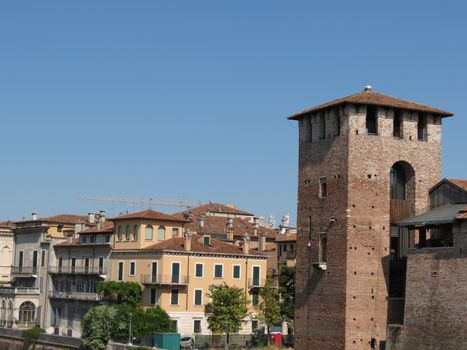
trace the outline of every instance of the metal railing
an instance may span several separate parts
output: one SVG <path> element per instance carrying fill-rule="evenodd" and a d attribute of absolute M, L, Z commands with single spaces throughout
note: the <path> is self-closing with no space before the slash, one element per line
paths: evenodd
<path fill-rule="evenodd" d="M 56 274 L 100 274 L 102 275 L 107 274 L 107 270 L 105 267 L 101 266 L 94 267 L 78 266 L 72 267 L 74 266 L 50 266 L 48 269 L 49 273 Z"/>
<path fill-rule="evenodd" d="M 52 298 L 61 299 L 65 299 L 84 300 L 99 301 L 102 299 L 101 295 L 100 295 L 96 293 L 87 292 L 63 291 L 49 291 L 49 297 Z"/>
<path fill-rule="evenodd" d="M 141 278 L 141 283 L 146 284 L 172 285 L 188 285 L 189 280 L 188 276 L 183 276 L 161 275 L 142 275 Z"/>
<path fill-rule="evenodd" d="M 40 293 L 39 288 L 20 287 L 16 287 L 14 288 L 0 288 L 0 294 L 10 294 L 23 295 L 38 294 Z"/>
<path fill-rule="evenodd" d="M 12 266 L 11 271 L 12 274 L 21 274 L 30 275 L 37 274 L 37 268 L 35 265 L 34 267 L 30 266 L 29 267 L 23 266 Z"/>

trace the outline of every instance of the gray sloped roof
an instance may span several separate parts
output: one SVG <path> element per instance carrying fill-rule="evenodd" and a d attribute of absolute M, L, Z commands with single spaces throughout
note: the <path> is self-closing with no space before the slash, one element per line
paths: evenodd
<path fill-rule="evenodd" d="M 453 223 L 459 211 L 467 205 L 465 204 L 448 204 L 434 209 L 426 213 L 417 216 L 404 219 L 399 222 L 399 226 L 409 227 L 410 226 L 415 226 L 436 225 Z"/>

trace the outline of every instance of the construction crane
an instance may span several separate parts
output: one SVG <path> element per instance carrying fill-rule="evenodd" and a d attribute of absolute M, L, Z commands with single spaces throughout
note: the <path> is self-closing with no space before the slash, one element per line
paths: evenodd
<path fill-rule="evenodd" d="M 86 200 L 106 202 L 121 203 L 128 205 L 148 206 L 150 207 L 154 206 L 171 207 L 182 207 L 189 208 L 203 205 L 208 204 L 208 202 L 196 201 L 175 200 L 169 199 L 155 199 L 151 198 L 147 199 L 137 199 L 122 197 L 100 196 L 80 196 L 79 199 L 82 200 Z"/>

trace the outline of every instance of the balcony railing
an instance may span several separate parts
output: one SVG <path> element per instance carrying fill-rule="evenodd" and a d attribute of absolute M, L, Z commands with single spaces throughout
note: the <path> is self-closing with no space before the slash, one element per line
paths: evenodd
<path fill-rule="evenodd" d="M 68 266 L 50 266 L 48 269 L 49 273 L 54 274 L 96 274 L 103 275 L 107 274 L 107 269 L 102 266 L 92 267 L 74 266 L 76 267 Z"/>
<path fill-rule="evenodd" d="M 20 287 L 17 287 L 13 288 L 0 288 L 0 294 L 6 294 L 25 295 L 40 294 L 39 288 Z"/>
<path fill-rule="evenodd" d="M 84 300 L 93 301 L 99 301 L 103 298 L 98 294 L 96 293 L 84 292 L 79 292 L 69 291 L 65 292 L 61 291 L 49 291 L 49 298 L 62 299 Z"/>
<path fill-rule="evenodd" d="M 188 285 L 189 280 L 188 276 L 183 276 L 161 275 L 155 275 L 157 276 L 149 275 L 142 275 L 141 278 L 141 283 L 144 284 L 170 285 L 174 286 L 175 285 Z"/>
<path fill-rule="evenodd" d="M 250 278 L 249 280 L 249 284 L 248 284 L 250 289 L 263 287 L 265 284 L 266 280 L 264 279 L 254 278 Z"/>
<path fill-rule="evenodd" d="M 12 274 L 19 275 L 36 275 L 37 273 L 37 267 L 33 266 L 35 267 L 28 266 L 30 267 L 22 266 L 12 266 L 11 271 Z"/>

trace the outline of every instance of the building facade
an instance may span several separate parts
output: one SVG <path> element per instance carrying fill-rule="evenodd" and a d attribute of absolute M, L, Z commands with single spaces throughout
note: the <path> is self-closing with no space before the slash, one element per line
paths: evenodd
<path fill-rule="evenodd" d="M 297 261 L 295 330 L 295 344 L 298 349 L 380 349 L 385 344 L 388 319 L 403 316 L 406 260 L 402 242 L 406 242 L 406 230 L 398 228 L 397 224 L 402 218 L 423 212 L 429 207 L 428 190 L 440 180 L 441 119 L 453 114 L 448 112 L 381 94 L 368 87 L 362 92 L 308 109 L 288 118 L 299 122 L 299 151 Z"/>

